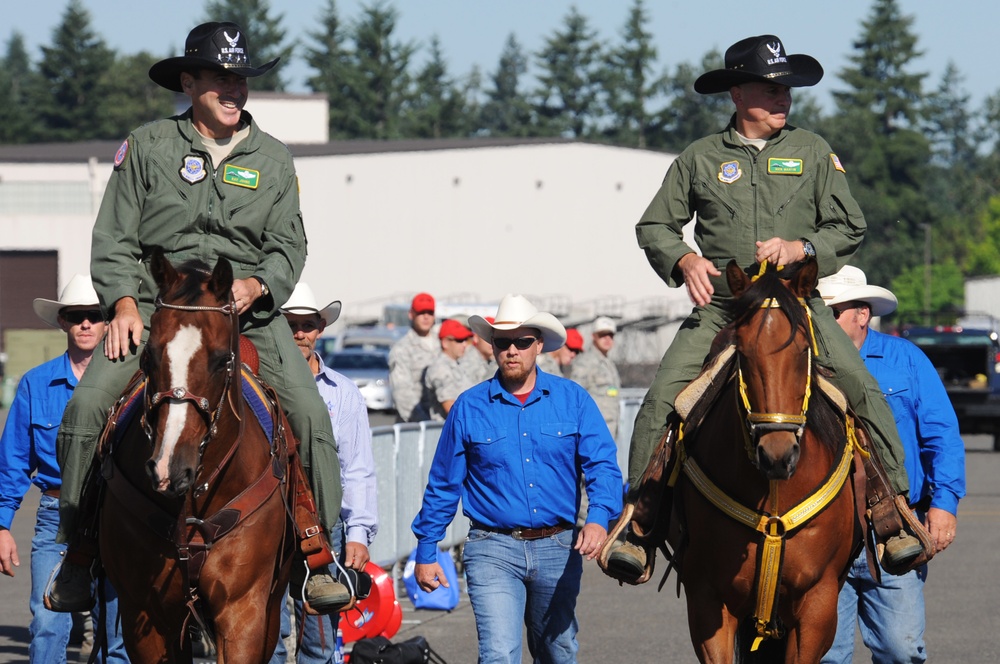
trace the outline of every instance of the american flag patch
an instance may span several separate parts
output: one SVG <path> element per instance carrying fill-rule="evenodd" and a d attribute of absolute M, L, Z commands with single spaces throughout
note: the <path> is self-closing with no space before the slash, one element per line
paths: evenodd
<path fill-rule="evenodd" d="M 834 168 L 842 173 L 846 173 L 846 172 L 839 158 L 836 154 L 832 153 L 830 155 Z"/>

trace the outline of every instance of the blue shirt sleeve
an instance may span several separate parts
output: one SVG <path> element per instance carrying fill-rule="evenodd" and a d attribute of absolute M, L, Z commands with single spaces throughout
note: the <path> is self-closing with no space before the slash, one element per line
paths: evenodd
<path fill-rule="evenodd" d="M 26 375 L 19 383 L 15 396 L 10 408 L 0 441 L 0 526 L 10 529 L 14 516 L 31 484 L 31 476 L 34 470 L 31 461 L 31 400 L 29 382 Z"/>

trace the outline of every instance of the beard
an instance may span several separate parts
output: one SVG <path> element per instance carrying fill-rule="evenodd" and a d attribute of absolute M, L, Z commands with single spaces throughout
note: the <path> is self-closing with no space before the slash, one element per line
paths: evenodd
<path fill-rule="evenodd" d="M 502 362 L 499 367 L 501 378 L 506 382 L 512 384 L 520 384 L 524 382 L 534 369 L 534 363 L 527 364 L 522 360 L 515 363 Z"/>

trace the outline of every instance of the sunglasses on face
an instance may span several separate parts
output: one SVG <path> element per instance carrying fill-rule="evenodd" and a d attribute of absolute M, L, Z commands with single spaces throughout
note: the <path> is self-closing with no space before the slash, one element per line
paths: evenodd
<path fill-rule="evenodd" d="M 492 340 L 493 346 L 502 351 L 507 351 L 513 344 L 517 350 L 526 350 L 539 339 L 535 337 L 520 337 L 515 339 L 507 338 L 495 338 Z"/>
<path fill-rule="evenodd" d="M 858 307 L 856 306 L 847 306 L 839 308 L 835 307 L 832 308 L 832 312 L 835 320 L 839 320 L 842 314 L 852 309 L 856 309 Z"/>
<path fill-rule="evenodd" d="M 103 322 L 103 317 L 100 310 L 75 310 L 71 311 L 65 311 L 60 314 L 62 318 L 72 325 L 76 325 L 81 324 L 84 320 L 88 320 L 91 324 L 95 324 Z"/>

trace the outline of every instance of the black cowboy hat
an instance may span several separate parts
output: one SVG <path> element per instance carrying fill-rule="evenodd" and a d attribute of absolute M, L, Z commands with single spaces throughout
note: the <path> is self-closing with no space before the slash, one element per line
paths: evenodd
<path fill-rule="evenodd" d="M 793 87 L 806 87 L 815 85 L 823 76 L 823 67 L 811 56 L 799 54 L 787 55 L 781 42 L 775 35 L 762 35 L 744 39 L 730 46 L 725 53 L 725 68 L 706 72 L 695 81 L 694 90 L 701 94 L 723 93 L 733 86 L 749 82 L 773 82 Z"/>
<path fill-rule="evenodd" d="M 233 22 L 210 22 L 198 26 L 191 30 L 186 40 L 184 56 L 165 59 L 154 64 L 149 71 L 150 78 L 160 86 L 181 93 L 180 72 L 201 69 L 222 70 L 246 77 L 260 76 L 273 68 L 280 58 L 275 59 L 259 67 L 252 67 L 247 39 L 242 29 Z"/>

